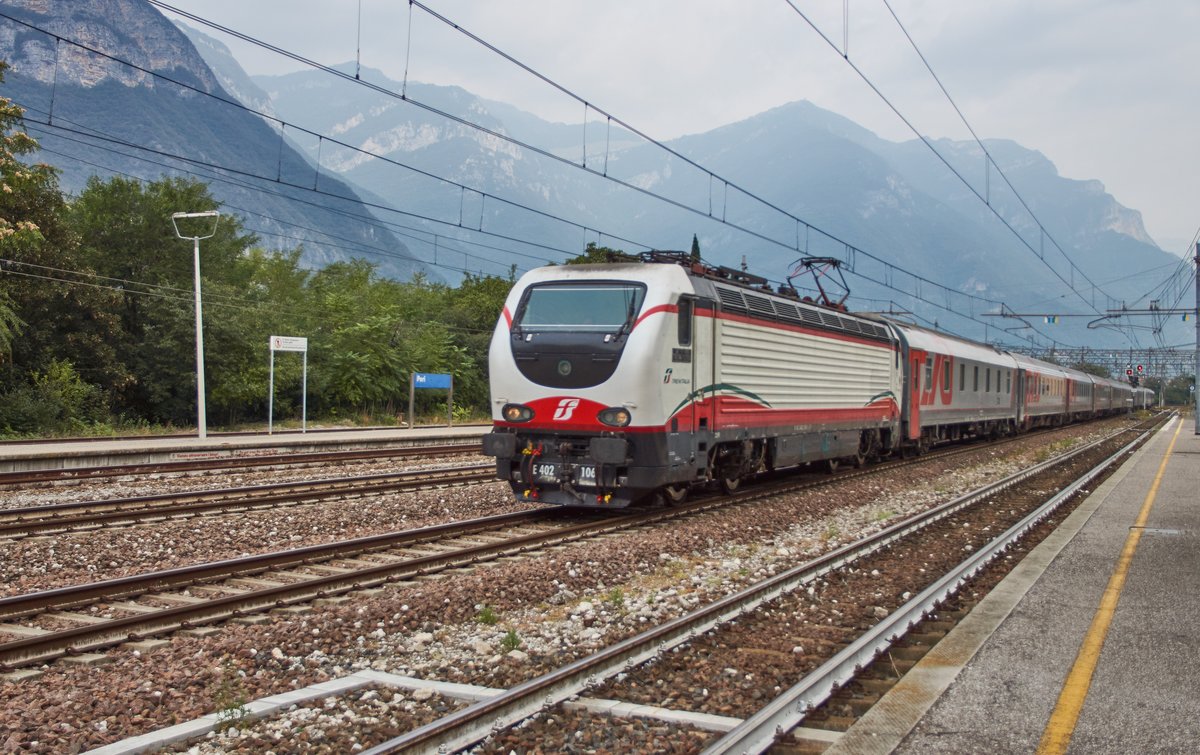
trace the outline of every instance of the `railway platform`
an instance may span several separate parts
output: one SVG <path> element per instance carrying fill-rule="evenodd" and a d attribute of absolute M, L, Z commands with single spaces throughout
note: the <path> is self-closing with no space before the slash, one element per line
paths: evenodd
<path fill-rule="evenodd" d="M 1200 439 L 1191 420 L 1175 418 L 1085 501 L 1082 505 L 877 704 L 826 753 L 1176 753 L 1194 753 L 1200 740 L 1200 599 Z"/>
<path fill-rule="evenodd" d="M 315 429 L 303 433 L 291 431 L 274 433 L 210 434 L 205 438 L 182 436 L 71 440 L 0 444 L 0 474 L 48 470 L 101 467 L 146 465 L 294 456 L 300 454 L 310 454 L 451 442 L 467 442 L 481 437 L 489 429 L 483 425 L 441 426 L 430 426 L 335 430 Z"/>

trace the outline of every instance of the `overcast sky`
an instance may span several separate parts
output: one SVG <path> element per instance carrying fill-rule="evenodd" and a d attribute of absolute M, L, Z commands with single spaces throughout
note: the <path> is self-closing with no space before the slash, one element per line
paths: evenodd
<path fill-rule="evenodd" d="M 1200 0 L 888 0 L 979 136 L 1011 139 L 1045 154 L 1067 178 L 1100 180 L 1120 203 L 1142 212 L 1148 232 L 1168 251 L 1183 255 L 1200 224 Z M 422 0 L 433 10 L 604 110 L 660 140 L 706 131 L 803 98 L 846 116 L 889 139 L 904 140 L 914 136 L 786 0 Z M 327 65 L 355 60 L 400 80 L 407 64 L 410 80 L 459 85 L 478 95 L 507 102 L 551 120 L 579 123 L 583 107 L 415 7 L 412 11 L 402 0 L 223 0 L 174 0 L 171 5 Z M 848 30 L 839 0 L 791 0 L 812 22 L 851 59 L 925 136 L 971 138 L 881 0 L 848 0 Z M 223 39 L 250 74 L 299 71 L 295 62 L 235 40 Z"/>

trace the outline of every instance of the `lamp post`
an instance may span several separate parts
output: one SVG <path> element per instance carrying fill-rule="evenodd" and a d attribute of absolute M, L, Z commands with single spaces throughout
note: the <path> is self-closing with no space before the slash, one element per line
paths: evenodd
<path fill-rule="evenodd" d="M 193 241 L 194 255 L 195 334 L 196 350 L 198 410 L 197 408 L 198 438 L 206 438 L 206 420 L 203 341 L 199 243 L 201 239 L 211 238 L 215 233 L 219 216 L 217 210 L 192 213 L 172 213 L 171 219 L 175 232 L 180 239 Z M 212 230 L 206 235 L 185 236 L 180 230 L 178 221 L 181 219 L 213 217 Z"/>

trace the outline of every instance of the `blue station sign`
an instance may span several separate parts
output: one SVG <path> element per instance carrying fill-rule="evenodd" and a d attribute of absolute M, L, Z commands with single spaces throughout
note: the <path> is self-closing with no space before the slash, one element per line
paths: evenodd
<path fill-rule="evenodd" d="M 452 386 L 452 376 L 449 374 L 425 373 L 413 373 L 413 386 L 418 389 L 450 389 Z"/>

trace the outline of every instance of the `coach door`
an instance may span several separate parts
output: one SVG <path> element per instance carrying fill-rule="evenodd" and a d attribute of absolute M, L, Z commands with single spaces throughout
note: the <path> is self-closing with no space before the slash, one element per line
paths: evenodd
<path fill-rule="evenodd" d="M 693 317 L 693 347 L 692 380 L 693 391 L 697 394 L 693 431 L 699 435 L 702 441 L 707 441 L 708 434 L 715 429 L 716 413 L 715 378 L 714 376 L 716 312 L 715 303 L 709 299 L 695 299 Z"/>
<path fill-rule="evenodd" d="M 698 373 L 703 371 L 698 366 L 698 341 L 702 340 L 696 332 L 697 319 L 695 315 L 696 299 L 690 296 L 680 296 L 677 310 L 677 330 L 671 350 L 671 365 L 674 382 L 685 382 L 679 378 L 686 378 L 686 393 L 691 401 L 689 405 L 683 407 L 671 418 L 667 436 L 669 465 L 674 469 L 692 463 L 697 459 L 695 430 L 701 423 L 700 414 L 703 410 L 697 391 L 708 383 L 697 383 Z"/>

